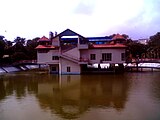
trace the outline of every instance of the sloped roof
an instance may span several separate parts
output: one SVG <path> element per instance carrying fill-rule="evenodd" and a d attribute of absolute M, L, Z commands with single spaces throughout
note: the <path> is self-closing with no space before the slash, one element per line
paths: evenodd
<path fill-rule="evenodd" d="M 94 44 L 89 47 L 91 48 L 96 48 L 94 49 L 105 48 L 126 48 L 128 46 L 121 44 Z"/>
<path fill-rule="evenodd" d="M 125 39 L 122 35 L 118 34 L 117 34 L 111 39 L 114 40 L 121 39 Z"/>
<path fill-rule="evenodd" d="M 55 47 L 51 45 L 39 45 L 34 49 L 55 49 Z"/>
<path fill-rule="evenodd" d="M 46 37 L 44 36 L 38 40 L 38 42 L 43 41 L 51 41 Z"/>
<path fill-rule="evenodd" d="M 58 36 L 62 37 L 63 36 L 78 36 L 84 38 L 86 38 L 81 35 L 69 29 L 67 29 L 65 30 L 54 37 L 54 38 Z"/>

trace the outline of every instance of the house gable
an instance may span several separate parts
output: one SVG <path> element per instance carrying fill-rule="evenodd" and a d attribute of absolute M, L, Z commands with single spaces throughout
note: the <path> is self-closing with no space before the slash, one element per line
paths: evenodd
<path fill-rule="evenodd" d="M 59 37 L 66 36 L 78 36 L 84 38 L 83 36 L 69 29 L 67 29 L 65 30 L 59 34 L 55 36 L 55 39 L 58 35 Z"/>

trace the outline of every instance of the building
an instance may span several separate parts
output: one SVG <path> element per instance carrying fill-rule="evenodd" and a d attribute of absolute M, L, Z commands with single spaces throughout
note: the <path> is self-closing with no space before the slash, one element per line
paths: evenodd
<path fill-rule="evenodd" d="M 135 40 L 138 42 L 142 44 L 147 45 L 147 44 L 149 41 L 149 39 L 145 38 L 147 39 L 143 39 Z"/>
<path fill-rule="evenodd" d="M 90 65 L 91 66 L 94 64 L 98 64 L 98 66 L 101 64 L 109 64 L 109 66 L 104 69 L 103 69 L 103 71 L 107 71 L 110 67 L 118 66 L 122 66 L 125 61 L 125 51 L 126 47 L 123 43 L 119 42 L 111 42 L 116 40 L 108 37 L 95 37 L 86 38 L 79 34 L 69 29 L 66 29 L 66 30 L 55 36 L 50 39 L 43 37 L 39 40 L 40 44 L 36 47 L 37 51 L 37 60 L 38 64 L 45 64 L 49 65 L 49 69 L 51 73 L 58 74 L 80 74 L 84 72 L 89 71 L 91 72 L 98 69 L 102 70 L 101 67 L 99 67 L 96 69 L 87 67 Z"/>

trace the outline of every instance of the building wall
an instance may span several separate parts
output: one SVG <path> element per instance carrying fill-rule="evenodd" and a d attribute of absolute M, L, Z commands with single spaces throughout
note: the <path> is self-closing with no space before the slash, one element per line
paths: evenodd
<path fill-rule="evenodd" d="M 101 63 L 111 63 L 118 64 L 123 63 L 126 61 L 122 61 L 121 58 L 121 53 L 125 53 L 125 49 L 88 49 L 79 51 L 79 50 L 77 47 L 64 53 L 65 54 L 71 57 L 75 58 L 79 58 L 81 57 L 89 60 L 89 62 L 93 64 L 96 63 L 100 63 L 100 62 L 102 59 L 102 53 L 112 53 L 112 61 L 104 61 Z M 36 54 L 38 55 L 37 59 L 39 64 L 57 64 L 60 66 L 56 66 L 57 70 L 59 69 L 59 74 L 79 74 L 81 73 L 81 69 L 79 64 L 75 62 L 71 61 L 73 60 L 68 60 L 62 57 L 59 58 L 59 60 L 52 60 L 52 57 L 55 56 L 60 56 L 59 50 L 50 50 L 49 52 L 45 53 L 40 53 Z M 96 59 L 94 60 L 90 60 L 90 54 L 96 54 Z M 67 67 L 70 67 L 70 72 L 67 71 Z"/>
<path fill-rule="evenodd" d="M 122 61 L 121 58 L 121 53 L 125 53 L 125 49 L 91 49 L 87 50 L 81 50 L 81 57 L 84 58 L 89 59 L 89 62 L 94 63 L 100 63 L 100 61 L 102 58 L 102 53 L 112 53 L 112 61 L 103 61 L 103 63 L 123 63 L 126 61 Z M 96 54 L 96 60 L 90 60 L 90 54 Z"/>
<path fill-rule="evenodd" d="M 80 50 L 80 57 L 84 59 L 89 59 L 89 50 Z"/>
<path fill-rule="evenodd" d="M 61 69 L 60 67 L 61 73 L 62 74 L 80 74 L 80 65 L 77 63 L 75 63 L 71 61 L 61 58 L 60 60 L 61 64 L 60 63 Z M 70 67 L 70 72 L 67 72 L 67 67 Z"/>
<path fill-rule="evenodd" d="M 64 53 L 66 55 L 70 56 L 70 57 L 79 59 L 80 57 L 80 53 L 78 48 L 76 48 L 78 47 L 74 48 Z"/>
<path fill-rule="evenodd" d="M 49 52 L 45 53 L 37 53 L 37 62 L 40 64 L 46 64 L 57 63 L 60 61 L 58 60 L 52 60 L 52 56 L 59 56 L 59 50 L 50 50 Z"/>
<path fill-rule="evenodd" d="M 58 36 L 52 40 L 52 45 L 55 46 L 60 46 L 59 36 Z"/>

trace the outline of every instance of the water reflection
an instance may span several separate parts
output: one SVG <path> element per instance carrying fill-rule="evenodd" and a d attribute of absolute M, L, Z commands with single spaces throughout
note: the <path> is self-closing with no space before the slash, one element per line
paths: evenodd
<path fill-rule="evenodd" d="M 1 91 L 4 91 L 4 94 L 7 96 L 15 94 L 15 96 L 19 99 L 20 99 L 26 96 L 26 94 L 30 93 L 34 93 L 33 94 L 38 92 L 38 81 L 36 79 L 35 80 L 33 76 L 27 75 L 23 76 L 25 75 L 16 75 L 16 76 L 13 74 L 9 75 L 5 75 L 7 76 L 0 78 L 4 80 L 0 80 L 1 84 L 0 82 L 0 86 L 3 86 L 1 87 L 0 88 L 0 89 L 4 89 Z"/>
<path fill-rule="evenodd" d="M 152 80 L 152 83 L 151 88 L 152 94 L 155 98 L 156 100 L 157 98 L 160 103 L 160 74 L 152 74 L 152 76 L 154 80 Z"/>
<path fill-rule="evenodd" d="M 82 86 L 81 88 L 82 98 L 88 101 L 89 104 L 93 107 L 101 106 L 104 107 L 112 107 L 118 110 L 120 110 L 124 108 L 126 100 L 127 100 L 127 96 L 128 86 L 129 86 L 127 81 L 125 77 L 120 75 L 119 77 L 111 75 L 109 76 L 98 76 L 97 80 L 96 78 L 95 80 L 95 76 L 91 76 L 91 77 L 86 79 L 82 79 L 81 86 Z"/>
<path fill-rule="evenodd" d="M 49 119 L 72 119 L 76 118 L 83 119 L 103 119 L 110 118 L 122 120 L 126 119 L 137 120 L 144 120 L 149 119 L 160 120 L 159 110 L 160 112 L 160 74 L 155 72 L 151 73 L 126 73 L 123 75 L 66 75 L 60 76 L 56 75 L 52 75 L 41 72 L 21 72 L 19 73 L 6 74 L 0 77 L 0 120 L 23 119 L 23 120 L 34 119 L 48 120 Z"/>
<path fill-rule="evenodd" d="M 0 100 L 4 99 L 6 95 L 4 81 L 3 83 L 3 78 L 0 78 Z"/>
<path fill-rule="evenodd" d="M 56 114 L 63 118 L 70 119 L 76 118 L 83 113 L 90 110 L 92 108 L 100 107 L 103 108 L 114 108 L 119 111 L 123 109 L 127 100 L 127 94 L 129 86 L 126 77 L 123 75 L 116 76 L 114 75 L 102 75 L 104 76 L 96 75 L 66 75 L 62 76 L 45 74 L 20 73 L 18 74 L 9 74 L 0 78 L 0 101 L 5 100 L 7 96 L 12 96 L 12 95 L 16 96 L 17 99 L 22 99 L 28 95 L 28 94 L 32 94 L 36 96 L 38 101 L 41 108 L 42 109 L 47 110 L 51 110 L 53 114 Z"/>
<path fill-rule="evenodd" d="M 92 108 L 100 107 L 103 108 L 114 108 L 119 111 L 125 109 L 125 104 L 127 100 L 127 94 L 129 86 L 126 76 L 122 75 L 117 76 L 111 75 L 74 75 L 63 75 L 63 76 L 35 73 L 21 73 L 17 74 L 8 74 L 0 78 L 0 101 L 5 100 L 7 96 L 16 96 L 17 99 L 22 99 L 28 95 L 31 94 L 36 96 L 39 102 L 41 109 L 47 110 L 51 110 L 52 114 L 56 114 L 63 118 L 71 119 L 76 118 L 80 115 L 86 111 L 88 111 Z"/>
<path fill-rule="evenodd" d="M 38 86 L 38 93 L 37 97 L 39 100 L 40 104 L 43 109 L 48 109 L 52 110 L 52 112 L 57 114 L 61 116 L 63 118 L 71 119 L 79 117 L 79 115 L 93 107 L 104 107 L 106 108 L 111 107 L 116 109 L 117 110 L 122 110 L 125 106 L 125 104 L 127 100 L 127 92 L 129 87 L 127 80 L 125 76 L 121 75 L 118 77 L 119 79 L 113 75 L 105 75 L 101 76 L 101 75 L 96 76 L 92 75 L 89 76 L 85 75 L 81 76 L 77 75 L 70 75 L 72 76 L 64 75 L 66 76 L 61 76 L 57 77 L 58 80 L 53 79 L 52 84 L 48 83 L 39 83 Z"/>

